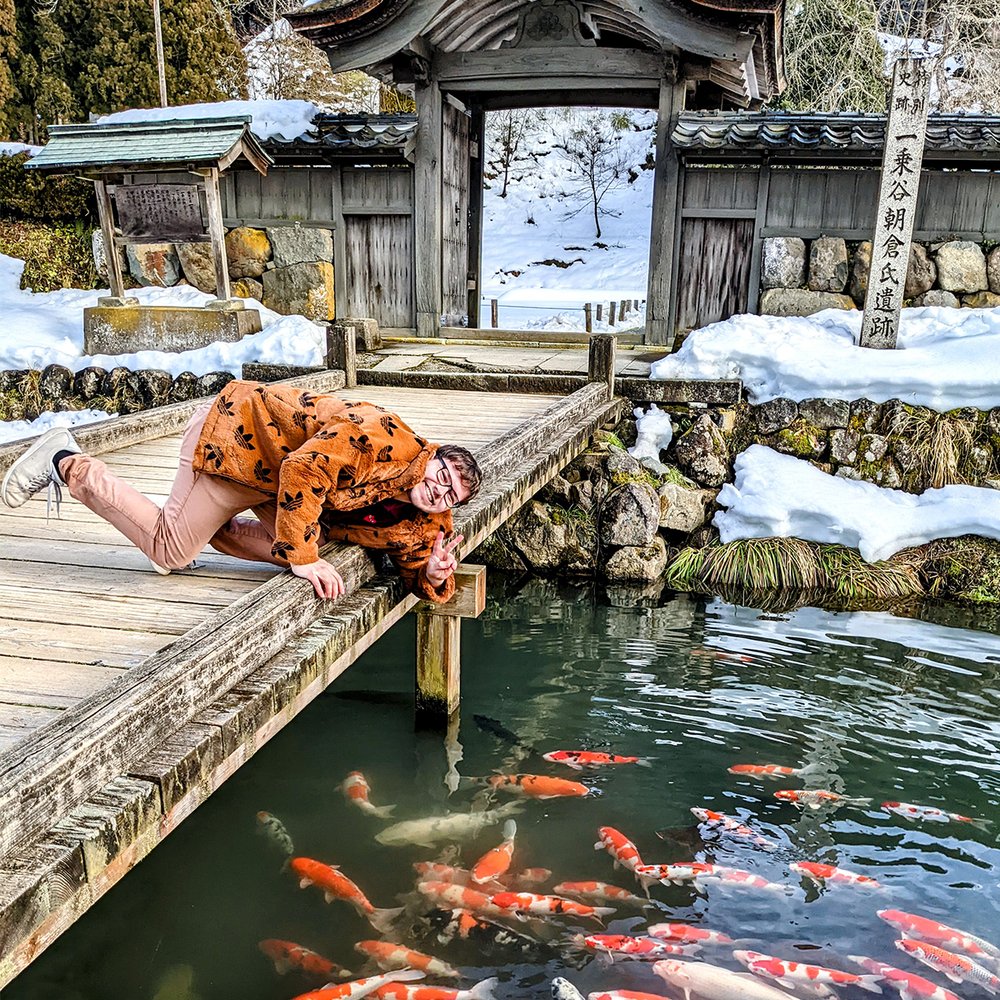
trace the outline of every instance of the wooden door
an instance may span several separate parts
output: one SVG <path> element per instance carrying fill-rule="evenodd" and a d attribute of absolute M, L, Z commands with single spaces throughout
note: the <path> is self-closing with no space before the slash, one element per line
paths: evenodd
<path fill-rule="evenodd" d="M 469 163 L 470 115 L 445 101 L 443 107 L 442 194 L 442 321 L 444 326 L 468 326 L 469 233 Z"/>
<path fill-rule="evenodd" d="M 411 215 L 366 215 L 344 215 L 346 251 L 346 302 L 337 304 L 337 316 L 375 317 L 382 329 L 402 328 L 412 330 L 415 325 L 413 282 L 413 224 Z"/>

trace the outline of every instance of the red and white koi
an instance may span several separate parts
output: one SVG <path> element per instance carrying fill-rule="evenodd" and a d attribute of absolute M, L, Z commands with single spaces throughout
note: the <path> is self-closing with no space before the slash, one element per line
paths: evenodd
<path fill-rule="evenodd" d="M 276 972 L 282 975 L 292 970 L 325 982 L 335 978 L 345 977 L 353 975 L 351 971 L 307 948 L 294 942 L 277 939 L 266 939 L 259 942 L 258 946 L 261 952 L 273 962 Z"/>
<path fill-rule="evenodd" d="M 352 771 L 345 779 L 340 786 L 348 802 L 354 805 L 364 813 L 381 818 L 389 818 L 395 809 L 395 805 L 376 806 L 370 802 L 370 787 L 364 775 L 358 771 Z"/>
<path fill-rule="evenodd" d="M 789 865 L 790 870 L 799 875 L 808 878 L 817 883 L 832 882 L 862 886 L 872 888 L 882 888 L 882 884 L 873 878 L 828 864 L 809 862 L 794 862 Z"/>
<path fill-rule="evenodd" d="M 715 811 L 703 808 L 693 807 L 690 811 L 699 821 L 712 829 L 719 829 L 731 835 L 747 840 L 756 845 L 769 849 L 775 849 L 780 846 L 777 842 L 756 832 L 736 819 Z"/>
<path fill-rule="evenodd" d="M 788 891 L 786 886 L 771 882 L 748 871 L 725 866 L 701 862 L 684 862 L 678 864 L 656 865 L 643 865 L 638 870 L 638 874 L 666 885 L 693 881 L 697 884 L 705 880 L 713 880 L 746 888 L 772 891 L 784 893 Z"/>
<path fill-rule="evenodd" d="M 617 829 L 607 826 L 599 827 L 598 833 L 599 839 L 594 845 L 594 850 L 605 850 L 612 856 L 616 868 L 620 866 L 632 871 L 643 886 L 656 879 L 641 875 L 637 869 L 644 867 L 642 859 L 635 845 Z"/>
<path fill-rule="evenodd" d="M 995 995 L 1000 993 L 1000 978 L 982 966 L 968 958 L 960 956 L 928 943 L 903 937 L 895 942 L 897 948 L 931 968 L 942 973 L 953 981 L 958 983 L 967 981 L 975 983 Z"/>
<path fill-rule="evenodd" d="M 434 976 L 449 978 L 460 978 L 462 974 L 442 960 L 396 943 L 373 940 L 364 940 L 355 944 L 355 950 L 374 961 L 382 969 L 388 971 L 396 969 L 413 968 Z"/>
<path fill-rule="evenodd" d="M 299 995 L 293 1000 L 355 1000 L 375 993 L 379 989 L 391 984 L 413 981 L 425 978 L 423 973 L 417 970 L 401 970 L 356 980 L 337 985 L 328 985 L 320 989 Z"/>
<path fill-rule="evenodd" d="M 951 927 L 928 918 L 894 909 L 884 909 L 876 912 L 880 918 L 898 930 L 907 938 L 923 940 L 952 950 L 956 948 L 978 961 L 990 961 L 994 963 L 1000 961 L 1000 948 L 982 938 Z"/>
<path fill-rule="evenodd" d="M 378 1000 L 492 1000 L 498 980 L 494 977 L 480 982 L 468 990 L 463 990 L 432 986 L 410 986 L 397 982 L 381 987 L 372 994 Z"/>
<path fill-rule="evenodd" d="M 587 919 L 593 919 L 601 923 L 604 917 L 614 913 L 614 907 L 594 907 L 572 900 L 557 896 L 526 893 L 503 892 L 490 895 L 490 902 L 509 915 L 526 914 L 537 916 L 572 916 Z"/>
<path fill-rule="evenodd" d="M 594 751 L 578 750 L 558 750 L 543 754 L 542 758 L 548 761 L 562 764 L 576 770 L 628 764 L 637 764 L 641 766 L 651 766 L 650 762 L 637 756 L 623 756 Z"/>
<path fill-rule="evenodd" d="M 436 862 L 414 862 L 413 867 L 417 874 L 418 881 L 434 881 L 445 882 L 461 886 L 468 886 L 472 881 L 472 873 L 468 870 Z M 503 891 L 507 887 L 500 881 L 481 883 L 477 888 L 498 891 Z"/>
<path fill-rule="evenodd" d="M 616 990 L 600 992 L 593 992 L 588 995 L 587 1000 L 665 1000 L 661 994 L 654 994 L 638 991 L 624 989 L 622 990 Z"/>
<path fill-rule="evenodd" d="M 638 865 L 635 870 L 636 877 L 645 882 L 659 882 L 664 885 L 680 884 L 695 881 L 700 877 L 710 872 L 713 866 L 707 863 L 695 862 L 685 862 L 685 863 Z"/>
<path fill-rule="evenodd" d="M 564 797 L 587 797 L 601 795 L 600 790 L 575 781 L 543 775 L 527 774 L 516 774 L 504 775 L 500 774 L 480 779 L 484 783 L 495 789 L 532 798 L 543 800 Z"/>
<path fill-rule="evenodd" d="M 849 959 L 865 968 L 870 972 L 881 977 L 884 982 L 898 992 L 902 1000 L 961 1000 L 954 993 L 918 975 L 900 970 L 890 965 L 867 957 L 850 955 Z"/>
<path fill-rule="evenodd" d="M 359 887 L 339 870 L 339 866 L 332 866 L 304 857 L 295 857 L 289 863 L 289 867 L 299 879 L 300 889 L 315 885 L 323 891 L 325 900 L 329 903 L 336 899 L 349 903 L 373 925 L 377 930 L 384 931 L 401 912 L 403 908 L 387 909 L 375 908 Z"/>
<path fill-rule="evenodd" d="M 788 993 L 751 977 L 707 963 L 667 959 L 656 963 L 653 967 L 653 972 L 668 983 L 683 992 L 686 1000 L 690 1000 L 692 993 L 696 993 L 705 1000 L 788 1000 Z"/>
<path fill-rule="evenodd" d="M 702 880 L 714 880 L 751 889 L 785 893 L 789 891 L 785 885 L 773 882 L 747 871 L 726 866 L 711 864 L 707 865 L 708 871 L 704 872 L 698 877 Z"/>
<path fill-rule="evenodd" d="M 582 943 L 586 948 L 612 955 L 626 955 L 645 960 L 657 960 L 674 955 L 692 955 L 697 953 L 701 946 L 697 943 L 688 943 L 670 942 L 646 936 L 612 935 L 601 934 L 584 937 Z"/>
<path fill-rule="evenodd" d="M 837 997 L 832 987 L 855 986 L 881 995 L 880 977 L 876 975 L 862 976 L 820 966 L 781 960 L 768 955 L 752 951 L 736 950 L 732 955 L 752 973 L 762 978 L 770 979 L 789 987 L 797 986 L 819 996 Z"/>
<path fill-rule="evenodd" d="M 438 930 L 437 939 L 445 945 L 457 938 L 469 941 L 476 945 L 481 954 L 486 954 L 496 946 L 505 950 L 514 949 L 519 950 L 525 954 L 536 954 L 539 946 L 537 941 L 526 935 L 520 934 L 506 926 L 491 922 L 464 909 L 438 910 L 436 914 L 437 920 L 431 921 Z"/>
<path fill-rule="evenodd" d="M 847 797 L 831 791 L 818 789 L 805 790 L 783 789 L 775 792 L 773 796 L 781 801 L 788 802 L 803 808 L 819 809 L 826 805 L 867 805 L 871 803 L 871 798 L 859 797 Z"/>
<path fill-rule="evenodd" d="M 881 804 L 881 809 L 909 820 L 921 822 L 960 822 L 982 827 L 989 825 L 990 821 L 985 819 L 969 817 L 961 814 L 948 812 L 940 808 L 895 801 L 886 801 Z"/>
<path fill-rule="evenodd" d="M 516 832 L 516 822 L 512 819 L 506 821 L 503 830 L 504 840 L 485 854 L 476 862 L 471 871 L 471 881 L 478 886 L 495 880 L 507 871 L 512 861 Z"/>
<path fill-rule="evenodd" d="M 721 932 L 684 923 L 669 922 L 655 924 L 647 928 L 647 934 L 658 939 L 718 945 L 728 945 L 734 943 L 732 938 Z"/>
<path fill-rule="evenodd" d="M 426 898 L 446 908 L 467 910 L 478 915 L 497 917 L 510 917 L 510 911 L 494 903 L 491 896 L 476 889 L 439 881 L 423 881 L 416 884 L 417 891 Z"/>
<path fill-rule="evenodd" d="M 557 895 L 575 897 L 591 903 L 608 903 L 644 907 L 649 905 L 649 901 L 632 893 L 628 890 L 611 884 L 595 881 L 582 881 L 580 882 L 563 882 L 553 887 L 553 892 Z"/>
<path fill-rule="evenodd" d="M 551 870 L 541 867 L 532 867 L 516 872 L 508 872 L 498 879 L 504 887 L 509 888 L 539 885 L 551 880 L 553 874 Z"/>
<path fill-rule="evenodd" d="M 800 777 L 815 772 L 818 768 L 818 764 L 811 764 L 801 768 L 792 767 L 773 764 L 739 764 L 731 766 L 727 769 L 729 773 L 769 779 L 774 779 L 790 777 Z"/>

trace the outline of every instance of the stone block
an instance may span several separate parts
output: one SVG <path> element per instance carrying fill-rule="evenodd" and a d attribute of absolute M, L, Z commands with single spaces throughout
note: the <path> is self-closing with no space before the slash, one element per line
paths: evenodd
<path fill-rule="evenodd" d="M 867 292 L 871 262 L 872 246 L 871 241 L 861 241 L 855 250 L 847 292 L 859 306 L 863 305 Z"/>
<path fill-rule="evenodd" d="M 369 352 L 379 350 L 382 345 L 382 340 L 379 325 L 376 319 L 361 317 L 338 317 L 333 326 L 349 325 L 354 327 L 355 331 L 357 350 Z"/>
<path fill-rule="evenodd" d="M 102 380 L 106 374 L 105 369 L 95 366 L 89 366 L 77 372 L 74 377 L 73 390 L 75 394 L 85 401 L 88 401 L 99 394 Z"/>
<path fill-rule="evenodd" d="M 882 435 L 874 434 L 869 434 L 862 437 L 859 446 L 859 456 L 862 461 L 868 463 L 874 463 L 879 461 L 884 458 L 888 450 L 888 439 Z"/>
<path fill-rule="evenodd" d="M 93 231 L 91 238 L 93 261 L 99 278 L 105 281 L 109 281 L 108 265 L 103 234 L 99 228 Z M 129 265 L 123 246 L 117 246 L 116 250 L 118 254 L 120 271 L 124 276 L 129 270 Z"/>
<path fill-rule="evenodd" d="M 911 304 L 915 307 L 925 306 L 958 308 L 961 304 L 959 298 L 952 292 L 939 289 L 932 289 L 913 299 Z"/>
<path fill-rule="evenodd" d="M 1000 307 L 1000 294 L 987 291 L 982 291 L 973 294 L 969 294 L 962 296 L 961 303 L 963 307 L 970 308 L 979 308 L 990 309 Z"/>
<path fill-rule="evenodd" d="M 263 277 L 264 298 L 263 303 L 266 307 L 285 315 L 299 314 L 316 321 L 328 321 L 334 318 L 335 313 L 333 267 L 328 261 L 277 268 L 264 272 Z"/>
<path fill-rule="evenodd" d="M 663 539 L 657 535 L 648 544 L 641 546 L 625 546 L 613 553 L 603 567 L 604 576 L 608 581 L 621 582 L 633 581 L 640 582 L 651 582 L 657 580 L 665 570 L 667 558 L 666 547 Z"/>
<path fill-rule="evenodd" d="M 827 445 L 827 437 L 823 431 L 809 426 L 804 420 L 799 419 L 790 426 L 777 432 L 773 445 L 776 451 L 781 453 L 809 459 L 819 459 L 825 452 Z"/>
<path fill-rule="evenodd" d="M 275 267 L 279 268 L 297 264 L 323 261 L 333 263 L 333 246 L 332 231 L 328 229 L 296 226 L 270 227 L 265 230 L 270 243 Z"/>
<path fill-rule="evenodd" d="M 169 287 L 175 285 L 181 277 L 180 261 L 172 243 L 127 244 L 128 270 L 138 283 L 143 286 Z"/>
<path fill-rule="evenodd" d="M 169 402 L 179 402 L 191 400 L 196 397 L 198 376 L 191 372 L 182 372 L 173 381 L 169 394 Z"/>
<path fill-rule="evenodd" d="M 682 471 L 701 485 L 712 488 L 720 486 L 728 479 L 729 463 L 729 451 L 725 438 L 708 414 L 702 414 L 679 439 L 675 446 L 675 458 Z"/>
<path fill-rule="evenodd" d="M 857 462 L 860 439 L 860 434 L 854 431 L 839 428 L 833 430 L 830 435 L 830 459 L 839 465 L 853 466 Z"/>
<path fill-rule="evenodd" d="M 220 392 L 233 380 L 235 376 L 228 372 L 212 372 L 198 377 L 196 383 L 196 397 L 202 397 L 215 396 Z"/>
<path fill-rule="evenodd" d="M 810 248 L 808 288 L 813 291 L 840 293 L 844 291 L 849 273 L 846 243 L 842 238 L 828 237 L 821 237 L 812 241 Z"/>
<path fill-rule="evenodd" d="M 259 281 L 253 278 L 240 278 L 231 283 L 230 289 L 232 296 L 242 298 L 250 298 L 262 303 L 263 297 L 263 284 Z"/>
<path fill-rule="evenodd" d="M 324 366 L 302 366 L 253 362 L 246 362 L 241 367 L 241 377 L 246 380 L 264 382 L 272 382 L 288 379 L 299 376 L 321 372 L 326 370 Z"/>
<path fill-rule="evenodd" d="M 1000 293 L 1000 246 L 992 248 L 987 257 L 987 277 L 989 290 L 995 293 Z"/>
<path fill-rule="evenodd" d="M 918 243 L 911 244 L 904 290 L 904 298 L 911 299 L 924 294 L 932 289 L 937 278 L 937 268 L 932 258 L 924 246 Z"/>
<path fill-rule="evenodd" d="M 687 488 L 675 483 L 666 483 L 657 490 L 660 501 L 659 527 L 688 534 L 705 524 L 706 514 L 706 505 L 715 496 L 712 491 Z"/>
<path fill-rule="evenodd" d="M 764 289 L 799 288 L 804 284 L 806 272 L 806 252 L 804 240 L 794 237 L 771 237 L 763 239 L 763 248 L 761 282 Z"/>
<path fill-rule="evenodd" d="M 771 434 L 788 426 L 799 416 L 799 407 L 795 401 L 785 398 L 776 398 L 752 407 L 751 411 L 755 426 L 763 435 Z"/>
<path fill-rule="evenodd" d="M 838 399 L 814 398 L 800 401 L 798 405 L 798 413 L 806 422 L 821 429 L 847 428 L 850 415 L 850 405 L 848 401 Z"/>
<path fill-rule="evenodd" d="M 271 258 L 271 246 L 264 231 L 248 227 L 239 227 L 230 231 L 225 238 L 225 244 L 230 278 L 259 278 L 264 272 L 267 264 Z"/>
<path fill-rule="evenodd" d="M 961 293 L 971 293 L 984 290 L 988 287 L 986 259 L 979 245 L 970 241 L 951 241 L 941 245 L 936 252 L 936 261 L 938 272 L 938 285 L 943 290 Z"/>
<path fill-rule="evenodd" d="M 202 291 L 215 294 L 217 290 L 215 267 L 211 243 L 178 243 L 175 248 L 184 277 L 192 285 Z"/>
<path fill-rule="evenodd" d="M 609 494 L 602 504 L 600 520 L 600 539 L 603 544 L 615 546 L 644 546 L 649 544 L 659 527 L 660 501 L 652 486 L 642 483 L 628 483 Z"/>
<path fill-rule="evenodd" d="M 65 409 L 73 390 L 74 373 L 64 366 L 56 364 L 50 364 L 43 369 L 39 378 L 38 388 L 40 394 L 46 402 L 46 408 Z"/>
<path fill-rule="evenodd" d="M 760 300 L 759 313 L 763 315 L 788 316 L 807 316 L 820 311 L 833 308 L 850 310 L 856 308 L 854 301 L 849 295 L 804 289 L 776 288 L 765 291 Z"/>
<path fill-rule="evenodd" d="M 247 335 L 261 331 L 260 313 L 255 309 L 246 309 L 233 312 L 202 309 L 197 307 L 147 306 L 124 308 L 97 307 L 84 308 L 84 354 L 112 354 L 133 353 L 140 350 L 155 350 L 177 352 L 206 346 L 217 341 L 235 342 Z"/>
<path fill-rule="evenodd" d="M 851 401 L 850 408 L 852 429 L 869 432 L 873 431 L 878 427 L 882 412 L 881 406 L 873 401 L 865 399 Z"/>

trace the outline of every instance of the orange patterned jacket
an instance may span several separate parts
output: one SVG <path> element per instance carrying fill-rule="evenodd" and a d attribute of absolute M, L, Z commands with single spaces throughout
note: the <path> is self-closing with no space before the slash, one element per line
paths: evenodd
<path fill-rule="evenodd" d="M 316 562 L 323 537 L 386 552 L 399 570 L 408 589 L 416 595 L 439 603 L 449 600 L 455 590 L 452 576 L 437 590 L 426 579 L 426 567 L 437 531 L 452 532 L 452 512 L 426 513 L 408 505 L 413 514 L 395 524 L 376 526 L 349 517 L 335 519 L 346 523 L 320 524 L 323 511 L 348 512 L 373 505 L 413 486 L 423 478 L 427 464 L 438 447 L 413 432 L 399 417 L 372 403 L 344 401 L 335 396 L 311 393 L 290 387 L 235 380 L 213 402 L 194 452 L 194 471 L 219 476 L 274 496 L 277 502 L 273 556 L 297 565 Z"/>

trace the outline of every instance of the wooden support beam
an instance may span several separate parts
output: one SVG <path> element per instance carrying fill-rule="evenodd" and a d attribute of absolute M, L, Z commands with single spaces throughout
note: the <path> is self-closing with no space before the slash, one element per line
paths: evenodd
<path fill-rule="evenodd" d="M 125 294 L 123 278 L 115 235 L 113 211 L 106 181 L 102 179 L 94 180 L 99 219 L 104 245 L 104 251 L 112 297 L 124 300 Z"/>
<path fill-rule="evenodd" d="M 442 280 L 442 223 L 443 201 L 441 177 L 443 145 L 443 119 L 442 96 L 437 82 L 433 81 L 415 87 L 415 97 L 418 113 L 415 156 L 419 169 L 415 171 L 413 212 L 416 331 L 420 337 L 436 337 L 440 331 L 443 303 Z"/>
<path fill-rule="evenodd" d="M 210 235 L 215 273 L 217 299 L 224 302 L 229 301 L 231 297 L 225 239 L 225 234 L 219 187 L 219 172 L 216 167 L 212 167 L 205 178 L 205 188 L 209 235 Z"/>
<path fill-rule="evenodd" d="M 462 563 L 458 567 L 454 575 L 456 587 L 453 597 L 445 605 L 423 600 L 417 607 L 418 613 L 463 618 L 478 618 L 485 609 L 486 593 L 486 567 L 482 565 Z"/>
<path fill-rule="evenodd" d="M 327 344 L 326 364 L 329 369 L 343 371 L 345 377 L 344 388 L 354 388 L 357 384 L 356 330 L 354 326 L 342 323 L 331 323 L 326 326 Z"/>
<path fill-rule="evenodd" d="M 615 336 L 607 334 L 596 334 L 591 337 L 588 361 L 588 381 L 593 382 L 600 382 L 608 386 L 610 396 L 614 396 L 615 380 L 614 370 L 615 365 L 617 341 Z"/>
<path fill-rule="evenodd" d="M 443 724 L 459 708 L 460 694 L 460 636 L 461 618 L 418 611 L 417 618 L 416 684 L 416 713 L 418 724 Z"/>

